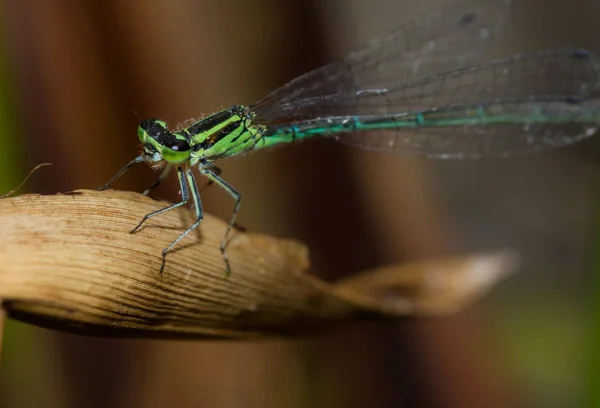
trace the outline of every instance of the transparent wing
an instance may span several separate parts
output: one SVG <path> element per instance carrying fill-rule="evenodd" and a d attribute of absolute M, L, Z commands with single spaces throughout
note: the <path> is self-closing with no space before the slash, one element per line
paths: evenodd
<path fill-rule="evenodd" d="M 269 128 L 267 137 L 272 136 L 296 140 L 319 135 L 330 136 L 345 144 L 371 150 L 397 152 L 407 155 L 441 159 L 452 159 L 514 156 L 572 144 L 595 134 L 600 126 L 600 98 L 583 101 L 561 100 L 550 97 L 538 97 L 525 100 L 500 101 L 471 106 L 455 106 L 416 113 L 329 117 L 298 122 L 293 125 L 282 125 Z"/>
<path fill-rule="evenodd" d="M 282 105 L 326 95 L 333 95 L 366 89 L 386 88 L 396 84 L 418 80 L 434 74 L 464 66 L 467 60 L 477 53 L 478 49 L 499 32 L 508 19 L 510 5 L 509 0 L 463 0 L 436 13 L 424 15 L 406 24 L 384 37 L 373 40 L 366 48 L 352 53 L 343 59 L 302 75 L 272 92 L 262 100 L 253 105 L 252 109 L 264 122 L 273 121 L 281 114 L 286 115 L 278 107 Z"/>
<path fill-rule="evenodd" d="M 271 111 L 280 122 L 331 116 L 413 112 L 460 104 L 469 106 L 495 100 L 532 98 L 540 95 L 551 96 L 557 99 L 584 99 L 600 90 L 600 57 L 585 50 L 553 50 L 518 55 L 505 59 L 492 61 L 481 65 L 462 69 L 407 83 L 399 84 L 386 88 L 377 88 L 346 91 L 333 94 L 292 101 L 273 107 Z M 261 121 L 262 117 L 257 117 L 257 121 Z"/>
<path fill-rule="evenodd" d="M 597 113 L 600 90 L 600 57 L 585 50 L 553 50 L 517 56 L 451 72 L 413 82 L 384 89 L 369 89 L 287 103 L 280 108 L 290 114 L 281 124 L 268 126 L 268 134 L 287 135 L 292 131 L 297 139 L 321 135 L 334 136 L 343 143 L 371 150 L 399 151 L 405 154 L 441 158 L 476 157 L 497 157 L 529 153 L 573 143 L 595 133 L 600 120 Z"/>
<path fill-rule="evenodd" d="M 508 157 L 539 152 L 544 150 L 566 146 L 583 140 L 596 134 L 600 125 L 600 99 L 583 102 L 521 102 L 493 105 L 486 109 L 485 116 L 479 125 L 475 119 L 468 120 L 473 111 L 466 109 L 452 113 L 456 118 L 452 126 L 423 126 L 410 129 L 402 129 L 349 133 L 335 138 L 344 144 L 368 150 L 397 152 L 407 155 L 441 159 L 473 159 L 489 157 Z"/>

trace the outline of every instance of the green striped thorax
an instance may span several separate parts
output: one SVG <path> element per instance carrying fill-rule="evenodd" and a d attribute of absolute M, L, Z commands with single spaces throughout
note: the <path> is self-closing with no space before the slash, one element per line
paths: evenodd
<path fill-rule="evenodd" d="M 214 160 L 239 154 L 255 148 L 265 131 L 266 127 L 252 122 L 253 114 L 244 106 L 236 105 L 208 116 L 177 132 L 171 132 L 164 121 L 149 119 L 142 122 L 138 128 L 138 136 L 143 144 L 142 158 L 148 163 L 160 164 L 162 162 L 175 165 L 186 163 L 193 166 L 200 162 L 205 164 Z M 263 147 L 269 144 L 263 139 Z"/>
<path fill-rule="evenodd" d="M 191 153 L 191 147 L 185 136 L 175 133 L 169 131 L 166 123 L 162 121 L 154 119 L 147 119 L 141 123 L 138 129 L 138 136 L 143 145 L 143 149 L 142 156 L 147 163 L 156 163 L 164 161 L 170 164 L 180 164 L 189 161 Z"/>

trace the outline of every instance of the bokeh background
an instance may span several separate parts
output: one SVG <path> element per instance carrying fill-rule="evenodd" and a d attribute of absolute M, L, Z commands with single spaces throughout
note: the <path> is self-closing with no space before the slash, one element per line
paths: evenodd
<path fill-rule="evenodd" d="M 600 239 L 599 235 L 600 141 L 597 137 L 572 147 L 513 159 L 470 162 L 437 162 L 354 150 L 327 140 L 315 140 L 222 162 L 223 175 L 243 193 L 244 201 L 238 221 L 250 230 L 299 239 L 309 244 L 315 272 L 330 280 L 385 263 L 508 247 L 518 248 L 523 257 L 523 268 L 471 309 L 450 318 L 353 325 L 318 337 L 296 341 L 234 342 L 192 342 L 94 339 L 63 334 L 13 322 L 6 324 L 0 380 L 0 406 L 5 407 L 372 407 L 565 407 L 600 406 Z M 102 0 L 3 0 L 0 47 L 0 193 L 14 187 L 34 164 L 51 161 L 54 166 L 40 170 L 27 184 L 25 191 L 47 193 L 101 186 L 139 150 L 136 129 L 141 118 L 158 117 L 172 124 L 237 103 L 250 103 L 295 76 L 341 56 L 366 40 L 443 3 L 435 0 Z M 600 52 L 600 3 L 594 0 L 514 0 L 512 18 L 503 35 L 486 49 L 485 57 L 500 57 L 523 51 L 576 45 Z M 234 204 L 226 194 L 213 187 L 204 194 L 205 211 L 227 218 Z M 141 166 L 119 181 L 118 189 L 143 190 L 155 177 L 151 170 Z M 155 194 L 175 201 L 177 183 L 166 183 Z"/>

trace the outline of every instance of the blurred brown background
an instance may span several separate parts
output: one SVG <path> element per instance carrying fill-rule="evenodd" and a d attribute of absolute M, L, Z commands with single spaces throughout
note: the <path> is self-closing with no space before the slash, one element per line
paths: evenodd
<path fill-rule="evenodd" d="M 195 342 L 112 340 L 77 337 L 10 322 L 6 328 L 0 389 L 1 407 L 350 407 L 575 407 L 589 404 L 600 369 L 589 363 L 600 341 L 595 336 L 594 301 L 600 287 L 595 278 L 600 142 L 596 138 L 572 147 L 515 159 L 469 162 L 434 162 L 353 150 L 327 140 L 316 140 L 222 162 L 223 176 L 244 195 L 239 222 L 251 230 L 301 239 L 310 245 L 314 269 L 330 280 L 381 263 L 510 246 L 522 251 L 524 268 L 475 307 L 453 318 L 353 326 L 316 338 L 299 341 L 233 342 Z M 2 4 L 2 142 L 0 170 L 16 182 L 34 164 L 50 161 L 55 165 L 36 174 L 27 190 L 45 193 L 100 186 L 139 151 L 136 129 L 141 118 L 158 117 L 172 124 L 234 104 L 252 102 L 293 77 L 325 63 L 422 12 L 439 8 L 440 0 L 323 0 L 287 1 L 265 0 L 5 0 Z M 497 57 L 528 50 L 576 45 L 600 51 L 599 3 L 593 0 L 514 0 L 512 19 L 501 38 L 488 48 L 486 56 Z M 214 187 L 204 194 L 205 211 L 228 218 L 234 202 Z M 138 168 L 119 181 L 116 188 L 142 190 L 156 177 L 149 168 Z M 165 183 L 155 194 L 175 201 L 177 183 Z"/>

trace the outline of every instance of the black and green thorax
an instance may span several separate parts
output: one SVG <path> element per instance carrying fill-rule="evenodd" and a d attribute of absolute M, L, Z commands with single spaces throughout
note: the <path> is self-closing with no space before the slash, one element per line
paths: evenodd
<path fill-rule="evenodd" d="M 170 164 L 182 164 L 186 162 L 193 166 L 200 162 L 208 162 L 242 153 L 253 149 L 262 137 L 266 127 L 253 123 L 253 115 L 247 107 L 237 105 L 221 111 L 200 120 L 187 127 L 175 132 L 170 132 L 165 122 L 153 119 L 145 120 L 138 129 L 138 136 L 144 145 L 144 157 L 147 162 L 165 161 Z"/>

